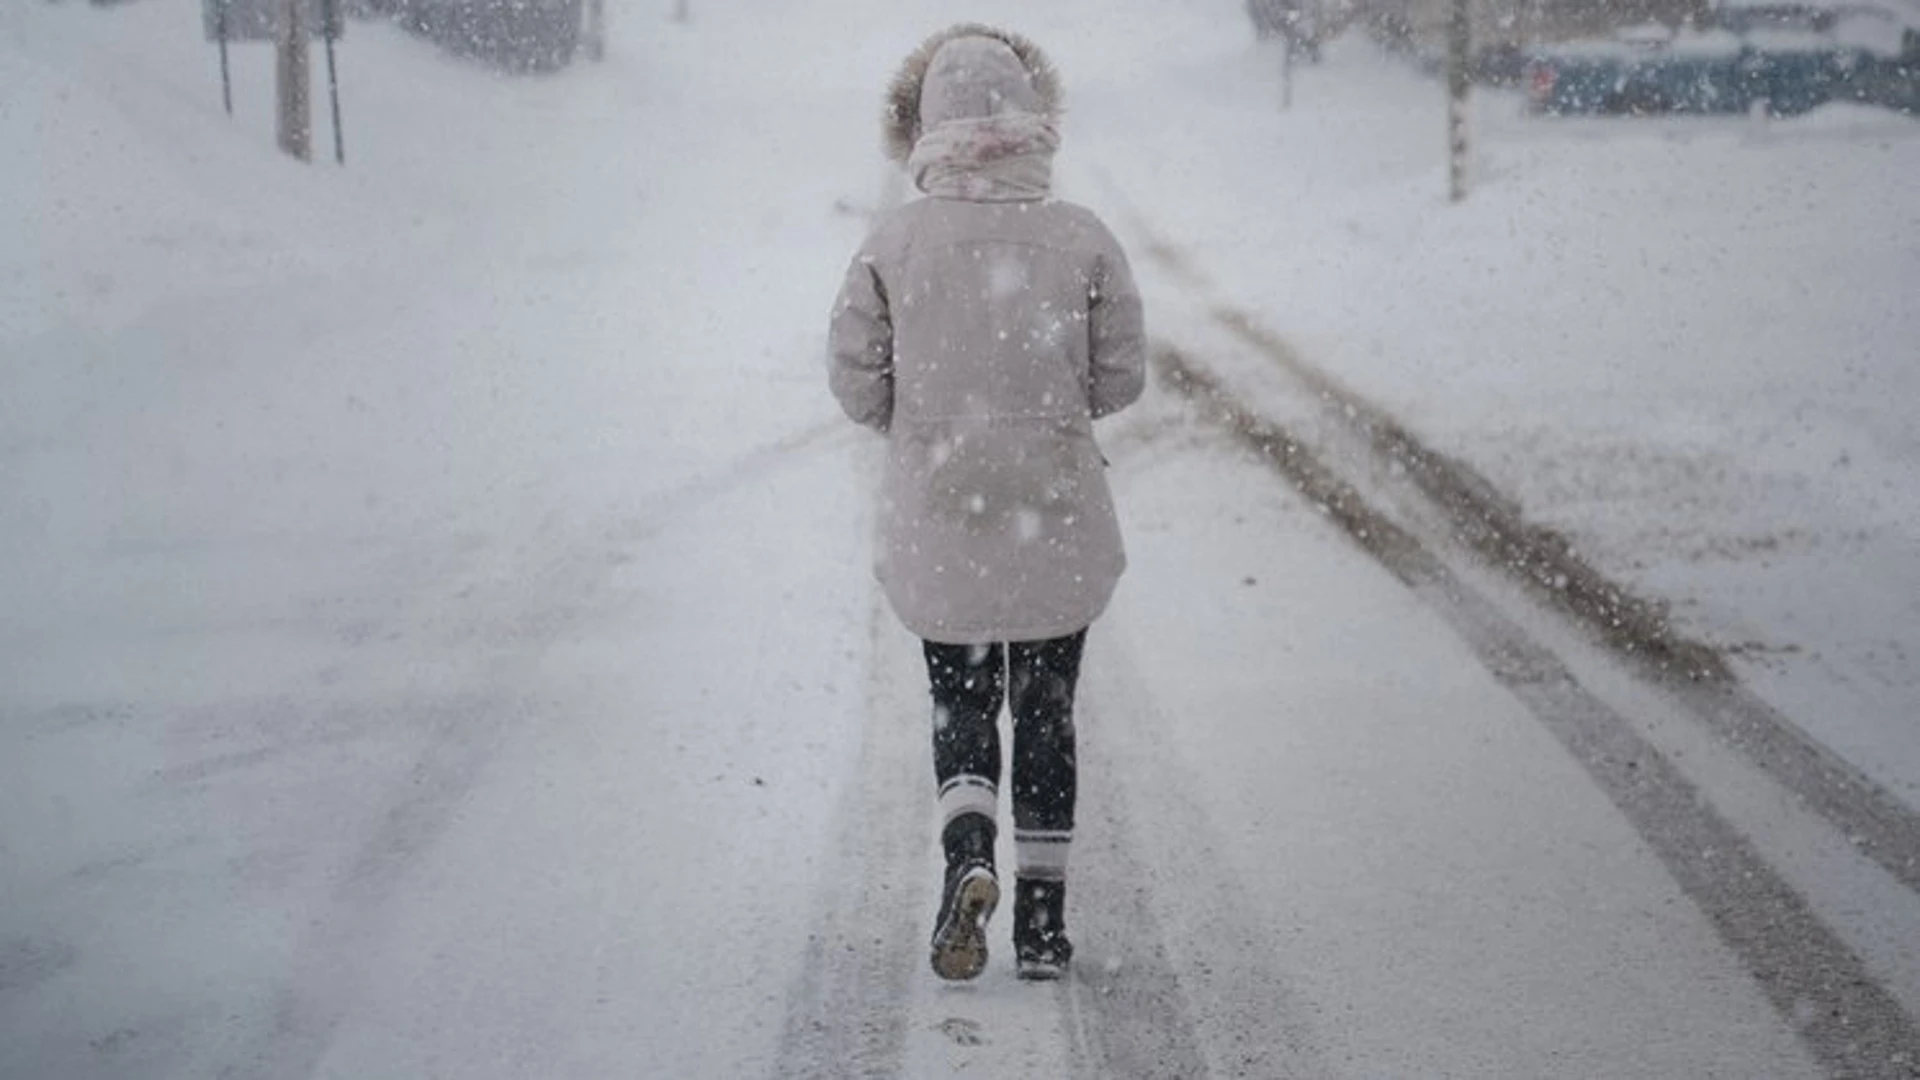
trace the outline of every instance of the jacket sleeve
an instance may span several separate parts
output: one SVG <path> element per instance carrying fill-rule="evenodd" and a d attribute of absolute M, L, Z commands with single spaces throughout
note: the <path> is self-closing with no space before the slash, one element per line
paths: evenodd
<path fill-rule="evenodd" d="M 870 257 L 864 251 L 849 267 L 834 308 L 830 326 L 830 388 L 849 419 L 884 433 L 889 429 L 894 404 L 893 333 L 886 292 Z"/>
<path fill-rule="evenodd" d="M 1109 233 L 1096 258 L 1089 296 L 1089 399 L 1092 416 L 1096 418 L 1115 413 L 1136 401 L 1144 390 L 1146 346 L 1142 301 L 1123 250 Z"/>

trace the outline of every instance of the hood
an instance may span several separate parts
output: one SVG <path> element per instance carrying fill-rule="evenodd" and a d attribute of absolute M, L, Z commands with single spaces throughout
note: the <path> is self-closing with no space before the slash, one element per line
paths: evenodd
<path fill-rule="evenodd" d="M 983 119 L 1009 112 L 1025 112 L 1056 122 L 1060 114 L 1062 95 L 1056 71 L 1039 47 L 1022 36 L 984 24 L 968 23 L 952 26 L 931 36 L 908 57 L 890 84 L 883 122 L 887 156 L 895 162 L 905 164 L 924 130 L 951 119 Z"/>

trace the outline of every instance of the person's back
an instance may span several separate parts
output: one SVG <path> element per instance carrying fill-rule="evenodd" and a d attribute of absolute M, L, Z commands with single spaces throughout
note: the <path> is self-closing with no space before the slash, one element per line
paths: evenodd
<path fill-rule="evenodd" d="M 1112 330 L 1138 323 L 1138 313 L 1102 310 L 1096 296 L 1132 294 L 1112 239 L 1089 211 L 1061 202 L 984 202 L 931 198 L 904 206 L 879 227 L 864 250 L 862 267 L 887 295 L 892 347 L 889 434 L 893 444 L 883 512 L 892 524 L 880 574 L 905 622 L 922 636 L 946 640 L 1047 638 L 1083 627 L 1103 606 L 1125 563 L 1090 422 L 1138 396 L 1141 366 L 1134 351 L 1111 348 Z"/>
<path fill-rule="evenodd" d="M 985 963 L 984 923 L 999 898 L 992 863 L 999 772 L 998 711 L 1009 695 L 1014 719 L 1014 819 L 1020 874 L 1014 938 L 1024 976 L 1057 976 L 1071 955 L 1063 927 L 1064 880 L 1075 789 L 1072 701 L 1086 628 L 1105 608 L 1126 562 L 1092 420 L 1134 402 L 1145 384 L 1141 306 L 1123 252 L 1091 210 L 1050 198 L 1059 96 L 1051 68 L 1034 45 L 1006 32 L 968 24 L 935 36 L 910 58 L 891 89 L 887 142 L 927 198 L 901 206 L 879 222 L 848 269 L 831 324 L 832 390 L 849 416 L 889 437 L 876 569 L 896 614 L 924 640 L 936 712 L 934 750 L 948 871 L 931 953 L 942 978 L 972 978 Z"/>
<path fill-rule="evenodd" d="M 1096 388 L 1109 399 L 1093 401 L 1092 355 L 1112 359 L 1089 339 L 1089 301 L 1107 286 L 1117 252 L 1107 231 L 1089 210 L 1064 201 L 987 202 L 930 198 L 905 204 L 882 221 L 867 249 L 881 278 L 901 290 L 892 297 L 895 362 L 895 417 L 910 411 L 918 420 L 958 414 L 1071 419 L 1090 432 L 1090 415 L 1105 415 L 1139 390 L 1104 378 Z M 915 363 L 916 358 L 945 359 L 961 354 L 963 363 Z"/>
<path fill-rule="evenodd" d="M 903 623 L 926 639 L 961 642 L 1048 638 L 1083 628 L 1103 609 L 1124 566 L 1124 555 L 1090 422 L 1137 399 L 1145 376 L 1139 299 L 1119 243 L 1091 211 L 1050 197 L 1058 90 L 1034 47 L 1025 58 L 999 32 L 961 26 L 925 46 L 895 83 L 889 142 L 927 197 L 895 209 L 878 224 L 850 268 L 832 326 L 833 389 L 851 417 L 887 432 L 893 445 L 884 492 L 880 576 Z"/>

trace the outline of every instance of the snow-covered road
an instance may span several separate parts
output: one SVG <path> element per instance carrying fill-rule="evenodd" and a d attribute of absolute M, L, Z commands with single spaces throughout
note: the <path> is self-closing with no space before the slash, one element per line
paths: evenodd
<path fill-rule="evenodd" d="M 0 176 L 0 206 L 25 242 L 0 251 L 0 1077 L 1818 1077 L 1920 1074 L 1920 900 L 1881 855 L 1702 721 L 1698 702 L 1650 680 L 1410 511 L 1392 472 L 1331 441 L 1326 458 L 1425 569 L 1382 558 L 1316 496 L 1165 384 L 1104 425 L 1132 568 L 1108 617 L 1093 630 L 1079 722 L 1084 780 L 1070 904 L 1077 977 L 1056 987 L 1018 984 L 997 936 L 995 963 L 973 984 L 939 984 L 926 969 L 925 938 L 936 899 L 923 672 L 868 575 L 875 441 L 844 423 L 825 394 L 825 310 L 868 212 L 891 195 L 876 149 L 879 88 L 907 47 L 955 15 L 946 4 L 844 0 L 695 2 L 678 25 L 649 4 L 612 8 L 613 50 L 550 80 L 500 79 L 356 22 L 342 53 L 350 169 L 298 168 L 270 151 L 267 57 L 237 54 L 236 121 L 221 111 L 195 8 L 183 0 L 0 9 L 0 144 L 38 167 Z M 1072 108 L 1065 193 L 1111 213 L 1137 254 L 1155 332 L 1251 406 L 1310 435 L 1319 403 L 1294 401 L 1216 309 L 1245 309 L 1503 483 L 1518 466 L 1490 417 L 1521 402 L 1551 429 L 1551 388 L 1519 375 L 1488 408 L 1485 365 L 1398 353 L 1412 390 L 1382 393 L 1396 352 L 1424 316 L 1470 338 L 1453 294 L 1402 297 L 1367 337 L 1340 336 L 1344 317 L 1297 267 L 1321 263 L 1332 277 L 1405 232 L 1405 252 L 1444 230 L 1437 139 L 1396 165 L 1346 124 L 1433 108 L 1420 82 L 1359 47 L 1301 75 L 1316 159 L 1219 139 L 1235 127 L 1272 135 L 1271 73 L 1250 44 L 1237 4 L 981 2 L 963 14 L 1016 24 L 1057 53 Z M 1913 704 L 1911 681 L 1846 682 L 1878 668 L 1836 643 L 1832 682 L 1782 673 L 1773 702 L 1913 808 L 1920 749 L 1885 717 Z M 1903 274 L 1912 265 L 1916 197 L 1879 171 L 1910 175 L 1920 140 L 1873 117 L 1816 115 L 1805 136 L 1833 144 L 1834 175 L 1895 201 L 1870 223 L 1848 208 L 1804 227 L 1829 229 Z M 1818 414 L 1854 410 L 1883 434 L 1852 448 L 1854 482 L 1874 491 L 1911 459 L 1911 431 L 1870 405 L 1903 378 L 1884 353 L 1903 328 L 1898 281 L 1842 305 L 1882 313 L 1847 346 L 1856 397 L 1822 391 Z M 1895 550 L 1914 522 L 1896 490 L 1847 523 L 1846 555 Z M 1513 190 L 1542 133 L 1488 153 L 1492 206 L 1538 214 Z M 1296 205 L 1272 218 L 1235 212 L 1244 185 L 1266 167 Z M 1869 639 L 1912 642 L 1899 597 L 1879 596 Z M 1666 136 L 1650 156 L 1715 155 L 1728 133 Z M 1513 357 L 1521 346 L 1481 317 L 1476 356 Z M 1709 590 L 1701 636 L 1738 590 Z M 1185 272 L 1148 252 L 1155 239 L 1180 245 Z M 1614 283 L 1609 266 L 1572 260 L 1589 283 Z M 1794 708 L 1808 699 L 1845 702 L 1824 718 Z"/>

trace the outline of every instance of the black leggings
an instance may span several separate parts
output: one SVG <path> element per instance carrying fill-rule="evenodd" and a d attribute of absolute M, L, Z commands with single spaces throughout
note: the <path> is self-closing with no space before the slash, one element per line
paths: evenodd
<path fill-rule="evenodd" d="M 924 643 L 935 713 L 933 740 L 935 770 L 944 803 L 953 784 L 984 783 L 990 791 L 998 786 L 1001 770 L 998 716 L 1004 700 L 1012 714 L 1012 805 L 1015 830 L 1069 834 L 1073 827 L 1077 782 L 1073 713 L 1075 693 L 1086 630 L 1050 640 L 984 645 Z"/>

